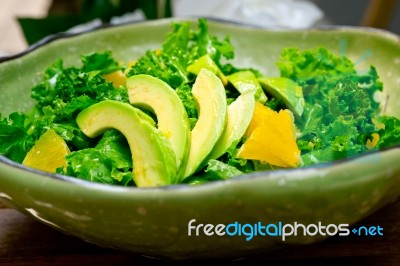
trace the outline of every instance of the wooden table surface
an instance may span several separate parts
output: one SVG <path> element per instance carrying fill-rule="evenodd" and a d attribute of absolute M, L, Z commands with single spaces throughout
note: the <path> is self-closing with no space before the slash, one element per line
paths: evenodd
<path fill-rule="evenodd" d="M 168 262 L 148 259 L 136 254 L 101 248 L 72 237 L 65 235 L 22 214 L 0 203 L 0 265 L 133 265 L 154 265 L 177 264 L 188 265 L 188 262 Z M 235 261 L 227 261 L 232 265 L 243 265 L 260 260 L 269 265 L 280 264 L 286 265 L 290 263 L 304 265 L 342 265 L 400 265 L 400 200 L 395 201 L 360 222 L 359 226 L 380 225 L 384 231 L 384 236 L 380 237 L 363 236 L 333 237 L 321 243 L 305 246 L 289 248 L 272 254 L 261 254 Z"/>

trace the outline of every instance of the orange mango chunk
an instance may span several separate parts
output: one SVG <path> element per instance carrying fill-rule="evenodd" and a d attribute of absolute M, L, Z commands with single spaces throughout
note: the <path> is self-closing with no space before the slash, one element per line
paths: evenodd
<path fill-rule="evenodd" d="M 67 162 L 65 158 L 66 155 L 70 154 L 70 151 L 68 147 L 63 138 L 61 138 L 53 129 L 49 129 L 39 138 L 31 149 L 27 154 L 24 159 L 22 163 L 27 166 L 30 167 L 48 172 L 55 173 L 57 168 L 67 166 Z"/>
<path fill-rule="evenodd" d="M 287 168 L 292 167 L 297 167 L 299 163 L 300 151 L 297 146 L 293 114 L 288 109 L 277 112 L 257 102 L 251 123 L 246 132 L 247 139 L 238 152 L 237 157 L 245 159 L 257 160 L 263 163 L 267 163 L 273 165 Z"/>
<path fill-rule="evenodd" d="M 259 102 L 256 102 L 252 119 L 245 133 L 246 138 L 249 138 L 251 134 L 254 130 L 256 128 L 266 121 L 266 118 L 272 116 L 274 111 L 271 109 L 265 106 Z"/>
<path fill-rule="evenodd" d="M 103 74 L 103 78 L 108 81 L 113 83 L 114 87 L 116 87 L 117 88 L 126 84 L 126 81 L 127 79 L 124 73 L 120 70 L 105 74 Z"/>
<path fill-rule="evenodd" d="M 379 134 L 375 133 L 373 133 L 372 135 L 371 133 L 372 139 L 368 139 L 366 142 L 366 145 L 367 149 L 372 149 L 376 146 L 379 141 L 380 137 Z"/>

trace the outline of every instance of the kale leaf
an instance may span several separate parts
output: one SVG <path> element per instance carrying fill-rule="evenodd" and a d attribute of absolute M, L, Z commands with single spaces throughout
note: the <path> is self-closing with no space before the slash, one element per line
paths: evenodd
<path fill-rule="evenodd" d="M 231 59 L 234 57 L 234 50 L 227 35 L 222 41 L 214 36 L 210 35 L 206 19 L 199 19 L 198 24 L 198 29 L 194 31 L 191 27 L 191 22 L 174 22 L 172 25 L 172 30 L 167 36 L 160 50 L 153 51 L 149 51 L 136 62 L 127 75 L 128 77 L 139 74 L 147 74 L 158 78 L 164 81 L 177 91 L 178 95 L 181 99 L 192 122 L 197 120 L 197 115 L 196 104 L 189 88 L 190 88 L 194 81 L 187 71 L 187 67 L 197 59 L 206 54 L 208 54 L 219 67 L 222 68 L 222 58 Z"/>
<path fill-rule="evenodd" d="M 302 119 L 295 121 L 302 135 L 298 138 L 298 145 L 302 152 L 303 161 L 305 165 L 324 162 L 329 162 L 333 160 L 351 157 L 367 150 L 366 142 L 377 129 L 373 122 L 373 118 L 378 116 L 380 111 L 380 104 L 376 100 L 375 94 L 383 88 L 375 68 L 371 67 L 367 72 L 357 72 L 353 63 L 346 56 L 337 56 L 323 48 L 301 51 L 295 48 L 284 49 L 280 59 L 277 63 L 282 77 L 288 77 L 303 87 L 303 92 L 306 103 Z"/>
<path fill-rule="evenodd" d="M 62 169 L 58 169 L 58 173 L 63 173 L 67 175 L 74 176 L 83 179 L 103 183 L 125 185 L 123 186 L 132 185 L 132 171 L 133 165 L 128 143 L 122 134 L 116 130 L 109 130 L 103 134 L 102 138 L 95 147 L 76 151 L 66 156 L 68 165 L 65 173 Z"/>

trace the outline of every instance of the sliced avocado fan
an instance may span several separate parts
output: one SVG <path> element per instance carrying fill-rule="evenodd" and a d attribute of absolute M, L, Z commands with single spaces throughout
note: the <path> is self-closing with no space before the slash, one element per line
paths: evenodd
<path fill-rule="evenodd" d="M 199 109 L 199 115 L 198 120 L 191 134 L 191 145 L 186 169 L 184 177 L 188 177 L 197 171 L 199 167 L 210 153 L 222 134 L 226 125 L 227 107 L 225 89 L 220 79 L 212 72 L 206 68 L 202 68 L 199 73 L 192 88 L 192 93 Z"/>
<path fill-rule="evenodd" d="M 168 185 L 177 183 L 176 174 L 177 170 L 176 166 L 175 153 L 171 146 L 170 142 L 152 125 L 145 119 L 141 118 L 140 110 L 129 104 L 110 100 L 106 100 L 93 105 L 85 109 L 78 114 L 76 121 L 83 133 L 89 137 L 95 137 L 100 135 L 109 129 L 114 128 L 120 131 L 126 138 L 129 144 L 134 164 L 133 175 L 133 179 L 137 187 L 148 187 Z"/>
<path fill-rule="evenodd" d="M 219 77 L 224 85 L 226 85 L 228 81 L 227 78 L 220 69 L 217 65 L 207 53 L 206 55 L 202 56 L 193 62 L 193 63 L 186 68 L 188 72 L 193 74 L 198 75 L 203 68 L 207 69 Z"/>
<path fill-rule="evenodd" d="M 232 74 L 227 77 L 229 82 L 242 94 L 248 92 L 252 92 L 254 95 L 255 99 L 259 102 L 264 104 L 268 99 L 263 90 L 257 78 L 252 71 L 248 70 L 243 70 L 245 71 L 240 71 Z"/>
<path fill-rule="evenodd" d="M 190 125 L 186 111 L 178 95 L 168 84 L 161 80 L 149 75 L 141 74 L 132 76 L 127 81 L 127 86 L 130 103 L 134 105 L 148 110 L 152 112 L 156 115 L 158 123 L 158 129 L 170 142 L 176 156 L 176 165 L 178 170 L 178 178 L 183 177 L 190 146 Z"/>
<path fill-rule="evenodd" d="M 238 143 L 243 136 L 245 132 L 248 127 L 253 116 L 255 104 L 255 98 L 253 92 L 247 92 L 242 94 L 233 102 L 228 106 L 227 113 L 227 124 L 225 129 L 222 135 L 214 147 L 212 151 L 208 157 L 210 159 L 217 159 L 226 152 L 228 148 L 230 148 L 233 143 Z"/>
<path fill-rule="evenodd" d="M 290 109 L 296 117 L 301 117 L 304 109 L 305 101 L 303 95 L 303 88 L 290 79 L 281 77 L 271 77 L 269 78 L 260 78 L 259 81 L 263 89 L 278 99 L 282 99 L 288 109 Z"/>

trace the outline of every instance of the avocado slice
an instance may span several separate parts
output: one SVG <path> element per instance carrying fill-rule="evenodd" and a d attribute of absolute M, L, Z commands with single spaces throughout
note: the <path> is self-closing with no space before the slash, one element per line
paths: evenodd
<path fill-rule="evenodd" d="M 290 109 L 297 117 L 301 117 L 302 113 L 303 113 L 305 101 L 304 100 L 302 87 L 298 85 L 290 79 L 281 77 L 272 77 L 268 78 L 260 78 L 259 81 L 262 87 L 265 91 L 269 93 L 276 98 L 283 100 L 288 109 Z"/>
<path fill-rule="evenodd" d="M 253 92 L 247 92 L 242 94 L 233 102 L 228 106 L 227 113 L 227 124 L 223 134 L 214 147 L 211 153 L 208 157 L 210 159 L 216 159 L 225 153 L 228 148 L 234 143 L 240 141 L 249 125 L 252 118 L 254 112 L 255 102 L 255 98 Z"/>
<path fill-rule="evenodd" d="M 189 151 L 190 143 L 190 126 L 188 117 L 185 109 L 179 97 L 173 89 L 168 84 L 161 80 L 149 75 L 141 74 L 139 75 L 131 76 L 127 81 L 128 94 L 130 103 L 138 107 L 142 107 L 151 111 L 157 116 L 158 125 L 158 129 L 170 142 L 176 156 L 176 163 L 177 169 L 184 169 Z"/>
<path fill-rule="evenodd" d="M 78 114 L 76 121 L 83 133 L 89 137 L 95 137 L 100 135 L 110 128 L 114 128 L 120 131 L 126 138 L 129 144 L 134 165 L 133 174 L 133 179 L 138 187 L 146 187 L 167 185 L 172 184 L 177 182 L 176 175 L 176 168 L 175 155 L 170 143 L 165 138 L 158 130 L 148 122 L 140 117 L 139 110 L 129 104 L 110 100 L 106 100 L 93 105 L 85 109 Z"/>
<path fill-rule="evenodd" d="M 192 131 L 191 138 L 191 145 L 186 169 L 184 177 L 187 177 L 196 172 L 201 164 L 213 148 L 222 134 L 226 124 L 227 108 L 226 96 L 224 87 L 221 81 L 214 73 L 204 67 L 199 73 L 192 88 L 192 93 L 196 102 L 197 102 L 199 109 L 198 121 Z"/>
<path fill-rule="evenodd" d="M 196 60 L 190 65 L 187 67 L 187 71 L 190 73 L 197 75 L 200 73 L 201 69 L 205 68 L 207 69 L 216 75 L 220 78 L 224 86 L 228 83 L 228 81 L 226 77 L 216 64 L 208 54 L 202 56 Z"/>
<path fill-rule="evenodd" d="M 268 99 L 263 90 L 259 82 L 253 72 L 249 71 L 250 70 L 246 70 L 244 71 L 240 71 L 232 74 L 227 77 L 228 81 L 242 94 L 248 92 L 252 92 L 254 95 L 255 99 L 259 102 L 264 104 L 267 100 Z"/>

